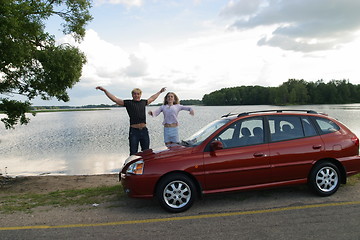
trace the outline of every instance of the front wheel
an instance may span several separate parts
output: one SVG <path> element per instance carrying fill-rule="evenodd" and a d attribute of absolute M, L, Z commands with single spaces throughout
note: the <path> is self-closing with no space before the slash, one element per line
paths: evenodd
<path fill-rule="evenodd" d="M 311 172 L 309 178 L 309 184 L 313 191 L 317 194 L 321 196 L 329 196 L 335 193 L 338 189 L 340 185 L 340 173 L 337 166 L 329 162 L 324 162 L 315 166 Z"/>
<path fill-rule="evenodd" d="M 185 211 L 191 207 L 196 198 L 196 188 L 192 180 L 188 176 L 181 174 L 173 174 L 168 176 L 161 180 L 157 187 L 156 192 L 156 196 L 162 208 L 169 212 L 177 213 Z"/>

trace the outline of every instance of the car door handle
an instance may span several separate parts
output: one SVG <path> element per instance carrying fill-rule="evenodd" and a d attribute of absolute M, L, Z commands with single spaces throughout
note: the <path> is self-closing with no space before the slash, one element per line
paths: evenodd
<path fill-rule="evenodd" d="M 267 155 L 261 152 L 257 152 L 252 155 L 255 157 L 263 157 Z"/>
<path fill-rule="evenodd" d="M 322 146 L 323 145 L 313 145 L 313 149 L 320 149 Z"/>

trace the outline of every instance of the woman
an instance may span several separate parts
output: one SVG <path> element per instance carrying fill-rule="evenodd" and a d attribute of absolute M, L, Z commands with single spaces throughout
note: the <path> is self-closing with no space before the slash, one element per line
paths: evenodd
<path fill-rule="evenodd" d="M 177 118 L 178 114 L 181 110 L 185 110 L 189 111 L 191 115 L 194 115 L 194 111 L 191 107 L 187 107 L 179 104 L 179 100 L 176 94 L 172 92 L 168 92 L 164 98 L 164 104 L 159 108 L 154 111 L 151 111 L 147 112 L 152 116 L 154 117 L 158 116 L 163 111 L 164 119 L 163 123 L 164 127 L 164 139 L 165 145 L 169 147 L 174 144 L 176 144 L 180 142 L 179 138 L 178 127 L 178 120 Z"/>

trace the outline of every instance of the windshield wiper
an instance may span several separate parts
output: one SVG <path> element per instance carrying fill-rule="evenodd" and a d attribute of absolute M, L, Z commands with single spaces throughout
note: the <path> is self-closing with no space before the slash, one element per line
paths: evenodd
<path fill-rule="evenodd" d="M 186 146 L 190 146 L 190 143 L 186 141 L 182 140 L 181 144 L 182 142 L 182 145 Z"/>

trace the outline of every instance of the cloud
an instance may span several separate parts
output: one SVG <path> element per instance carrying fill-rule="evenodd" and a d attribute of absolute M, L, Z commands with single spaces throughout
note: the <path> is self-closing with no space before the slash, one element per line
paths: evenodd
<path fill-rule="evenodd" d="M 220 15 L 220 16 L 225 17 L 241 17 L 245 18 L 252 15 L 258 10 L 262 0 L 241 1 L 236 1 L 232 0 L 221 10 Z"/>
<path fill-rule="evenodd" d="M 148 67 L 146 54 L 151 54 L 151 52 L 146 44 L 140 44 L 138 53 L 130 53 L 124 50 L 120 47 L 110 43 L 100 38 L 97 32 L 91 29 L 86 32 L 84 40 L 79 44 L 75 42 L 71 36 L 66 36 L 59 41 L 61 43 L 69 43 L 78 46 L 85 54 L 87 58 L 87 63 L 84 65 L 82 75 L 81 85 L 102 85 L 119 84 L 129 82 L 129 79 L 146 76 Z"/>
<path fill-rule="evenodd" d="M 124 5 L 130 7 L 138 7 L 142 6 L 143 2 L 142 0 L 95 0 L 95 5 L 110 4 L 119 4 Z"/>
<path fill-rule="evenodd" d="M 120 47 L 104 40 L 100 37 L 96 31 L 89 29 L 86 33 L 84 40 L 80 43 L 75 42 L 71 35 L 67 35 L 57 41 L 61 44 L 67 43 L 78 47 L 86 56 L 87 62 L 83 67 L 82 75 L 80 81 L 70 93 L 76 97 L 72 97 L 72 101 L 76 101 L 75 105 L 79 105 L 80 100 L 79 96 L 89 96 L 86 98 L 82 98 L 81 104 L 91 99 L 98 99 L 94 96 L 99 94 L 93 89 L 100 85 L 109 88 L 110 91 L 115 91 L 115 94 L 121 97 L 128 96 L 131 89 L 135 87 L 146 88 L 143 95 L 150 95 L 158 91 L 161 87 L 160 83 L 165 80 L 158 76 L 160 70 L 149 73 L 149 61 L 156 61 L 151 64 L 158 65 L 158 59 L 153 59 L 155 54 L 154 50 L 149 44 L 143 43 L 139 43 L 137 48 L 132 52 L 127 51 Z M 152 70 L 155 71 L 153 65 Z"/>
<path fill-rule="evenodd" d="M 108 84 L 115 79 L 119 79 L 119 75 L 120 76 L 124 75 L 124 69 L 130 65 L 129 54 L 118 46 L 112 44 L 101 39 L 97 33 L 93 30 L 87 30 L 86 35 L 83 42 L 78 47 L 85 53 L 87 58 L 87 62 L 85 66 L 84 66 L 81 84 Z"/>
<path fill-rule="evenodd" d="M 146 59 L 141 58 L 136 56 L 135 54 L 131 54 L 129 57 L 130 61 L 130 65 L 127 67 L 126 67 L 124 72 L 127 76 L 134 77 L 139 77 L 143 76 L 147 74 L 147 68 L 148 68 L 147 64 Z"/>
<path fill-rule="evenodd" d="M 240 0 L 238 1 L 232 1 L 220 12 L 220 16 L 230 18 L 237 18 L 232 24 L 230 28 L 241 30 L 251 29 L 257 27 L 268 26 L 273 27 L 273 32 L 261 38 L 257 44 L 261 46 L 266 45 L 283 49 L 301 52 L 309 52 L 333 49 L 340 47 L 344 44 L 352 41 L 357 37 L 357 33 L 360 29 L 360 14 L 357 13 L 360 8 L 360 1 L 356 0 L 346 0 L 342 1 L 334 0 L 294 0 L 290 1 L 286 0 L 256 0 L 254 1 Z"/>
<path fill-rule="evenodd" d="M 258 41 L 258 45 L 261 46 L 266 46 L 279 47 L 284 50 L 289 50 L 303 52 L 311 52 L 324 50 L 335 49 L 337 45 L 334 41 L 325 42 L 313 43 L 310 42 L 305 39 L 296 39 L 286 36 L 278 36 L 276 35 L 270 38 L 264 37 Z"/>

